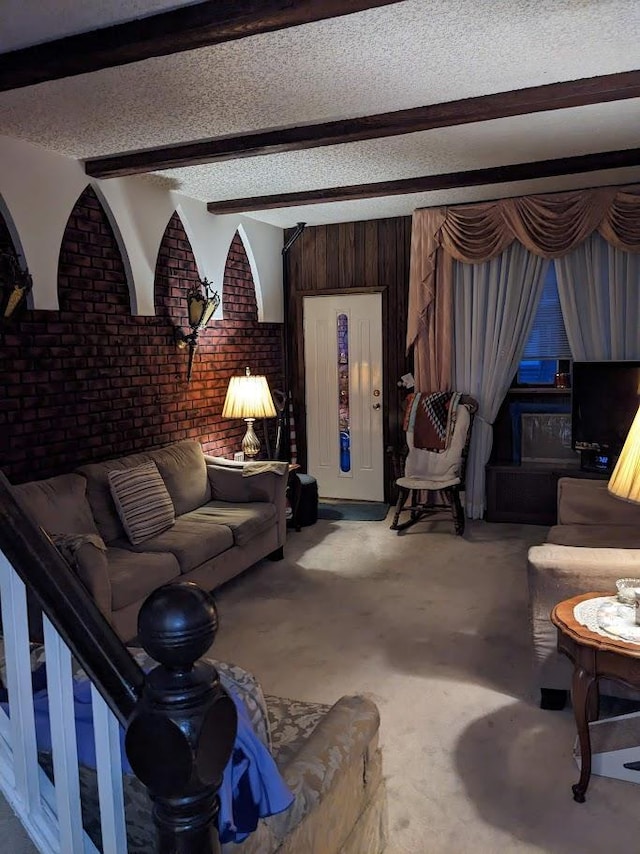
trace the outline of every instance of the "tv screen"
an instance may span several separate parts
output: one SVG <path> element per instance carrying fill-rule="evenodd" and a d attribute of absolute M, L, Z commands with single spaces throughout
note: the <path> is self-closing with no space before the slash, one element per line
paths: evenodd
<path fill-rule="evenodd" d="M 640 403 L 640 361 L 601 361 L 595 362 L 574 361 L 572 383 L 572 446 L 575 450 L 602 451 L 617 456 L 620 452 Z"/>

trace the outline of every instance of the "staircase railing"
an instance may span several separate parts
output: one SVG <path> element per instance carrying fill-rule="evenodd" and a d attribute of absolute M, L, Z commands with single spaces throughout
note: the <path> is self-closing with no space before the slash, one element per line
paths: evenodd
<path fill-rule="evenodd" d="M 220 851 L 215 826 L 219 804 L 217 792 L 235 739 L 236 707 L 221 686 L 213 667 L 192 667 L 213 643 L 217 629 L 217 616 L 212 598 L 193 584 L 177 584 L 158 589 L 144 604 L 139 619 L 141 645 L 160 664 L 146 676 L 59 551 L 17 502 L 5 477 L 0 473 L 0 591 L 8 707 L 0 712 L 0 787 L 40 852 L 92 853 L 97 850 L 82 824 L 74 703 L 73 657 L 90 679 L 101 828 L 101 850 L 107 854 L 124 854 L 127 850 L 119 727 L 125 727 L 127 756 L 134 772 L 146 785 L 152 800 L 159 848 L 161 854 L 216 854 Z M 42 610 L 48 710 L 54 785 L 39 763 L 36 721 L 42 726 L 41 713 L 34 711 L 29 636 L 34 627 L 33 602 Z"/>

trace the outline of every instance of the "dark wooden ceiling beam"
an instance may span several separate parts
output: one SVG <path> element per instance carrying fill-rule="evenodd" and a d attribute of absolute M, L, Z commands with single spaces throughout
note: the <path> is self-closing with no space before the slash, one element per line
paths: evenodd
<path fill-rule="evenodd" d="M 207 0 L 202 2 L 99 29 L 0 54 L 0 92 L 35 84 L 216 44 L 396 3 L 403 0 Z"/>
<path fill-rule="evenodd" d="M 209 202 L 206 209 L 212 214 L 226 214 L 291 207 L 309 204 L 331 203 L 456 188 L 496 184 L 635 166 L 640 165 L 640 148 L 606 152 L 457 172 L 431 175 L 413 178 L 257 197 Z"/>
<path fill-rule="evenodd" d="M 295 127 L 269 129 L 249 134 L 223 137 L 89 159 L 85 163 L 86 174 L 98 178 L 120 177 L 152 171 L 304 149 L 398 135 L 539 112 L 640 97 L 640 70 L 567 81 L 374 115 Z"/>

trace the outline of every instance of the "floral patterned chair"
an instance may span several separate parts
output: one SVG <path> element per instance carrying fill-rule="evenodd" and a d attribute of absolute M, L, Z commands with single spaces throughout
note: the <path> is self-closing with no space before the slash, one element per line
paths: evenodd
<path fill-rule="evenodd" d="M 219 672 L 241 697 L 248 712 L 255 732 L 270 750 L 286 783 L 295 796 L 293 804 L 282 813 L 259 821 L 257 829 L 243 842 L 222 845 L 223 854 L 379 854 L 384 851 L 387 835 L 386 792 L 378 743 L 379 713 L 375 703 L 363 696 L 344 696 L 332 706 L 263 695 L 258 679 L 241 668 L 227 663 L 212 661 Z M 155 830 L 151 816 L 152 805 L 145 786 L 133 775 L 124 774 L 124 791 L 129 854 L 147 854 L 155 849 Z M 100 851 L 101 835 L 95 769 L 80 766 L 80 783 L 84 827 Z M 143 650 L 132 650 L 138 662 L 145 670 L 154 664 Z M 40 761 L 47 773 L 52 774 L 51 754 L 40 753 Z"/>

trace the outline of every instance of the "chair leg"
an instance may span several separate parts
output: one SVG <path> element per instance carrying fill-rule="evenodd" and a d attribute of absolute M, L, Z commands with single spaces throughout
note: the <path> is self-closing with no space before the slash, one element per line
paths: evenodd
<path fill-rule="evenodd" d="M 403 487 L 398 487 L 399 491 L 398 498 L 392 523 L 390 527 L 391 530 L 398 530 L 398 522 L 400 514 L 408 497 L 411 490 Z"/>
<path fill-rule="evenodd" d="M 451 503 L 455 531 L 456 535 L 461 536 L 464 534 L 465 526 L 465 515 L 460 498 L 460 491 L 458 487 L 454 487 L 448 490 Z"/>

